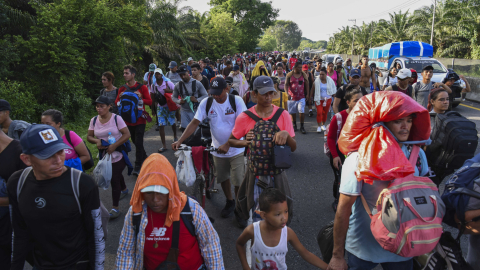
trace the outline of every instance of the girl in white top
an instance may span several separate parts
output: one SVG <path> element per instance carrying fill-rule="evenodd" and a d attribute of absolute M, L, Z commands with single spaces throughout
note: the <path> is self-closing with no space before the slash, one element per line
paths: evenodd
<path fill-rule="evenodd" d="M 288 214 L 287 197 L 277 189 L 273 188 L 267 188 L 261 194 L 259 198 L 259 205 L 260 211 L 257 211 L 263 220 L 253 223 L 247 227 L 237 240 L 236 245 L 237 251 L 244 270 L 257 269 L 267 270 L 269 269 L 282 270 L 287 269 L 285 258 L 288 250 L 287 246 L 287 242 L 291 244 L 304 260 L 313 265 L 321 269 L 326 269 L 328 265 L 319 258 L 307 250 L 300 242 L 294 231 L 286 226 L 288 219 Z M 246 254 L 245 245 L 248 240 L 252 240 L 251 254 L 252 266 L 248 265 Z"/>
<path fill-rule="evenodd" d="M 396 84 L 397 84 L 398 80 L 396 76 L 398 71 L 397 72 L 397 68 L 393 67 L 389 70 L 389 73 L 384 81 L 383 87 L 382 91 L 386 89 L 387 87 L 392 86 Z"/>

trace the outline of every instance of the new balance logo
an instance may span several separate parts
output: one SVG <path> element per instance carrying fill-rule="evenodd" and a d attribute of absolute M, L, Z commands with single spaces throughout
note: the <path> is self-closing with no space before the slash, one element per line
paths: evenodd
<path fill-rule="evenodd" d="M 150 237 L 160 237 L 165 236 L 166 228 L 154 228 L 151 234 L 150 233 Z"/>

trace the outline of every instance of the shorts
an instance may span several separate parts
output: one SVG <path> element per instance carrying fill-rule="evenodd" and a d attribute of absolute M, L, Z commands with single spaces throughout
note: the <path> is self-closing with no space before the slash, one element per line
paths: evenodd
<path fill-rule="evenodd" d="M 288 104 L 288 111 L 290 114 L 303 113 L 304 113 L 305 107 L 305 98 L 303 98 L 299 100 L 289 100 L 287 104 Z"/>
<path fill-rule="evenodd" d="M 157 109 L 158 125 L 161 126 L 171 126 L 175 125 L 175 115 L 176 111 L 170 111 L 168 107 L 164 107 L 158 106 Z"/>
<path fill-rule="evenodd" d="M 229 179 L 230 179 L 232 186 L 240 186 L 244 178 L 245 172 L 245 166 L 244 157 L 243 153 L 240 154 L 231 158 L 226 157 L 224 158 L 213 156 L 214 163 L 215 167 L 215 171 L 214 171 L 217 183 L 221 183 Z"/>

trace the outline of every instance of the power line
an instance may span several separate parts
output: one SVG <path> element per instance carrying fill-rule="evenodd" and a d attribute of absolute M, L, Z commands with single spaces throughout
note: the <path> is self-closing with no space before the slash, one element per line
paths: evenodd
<path fill-rule="evenodd" d="M 362 20 L 374 17 L 379 17 L 392 12 L 393 11 L 406 8 L 407 7 L 415 4 L 423 0 L 410 0 L 401 4 L 378 13 L 362 18 L 361 18 L 357 20 Z"/>

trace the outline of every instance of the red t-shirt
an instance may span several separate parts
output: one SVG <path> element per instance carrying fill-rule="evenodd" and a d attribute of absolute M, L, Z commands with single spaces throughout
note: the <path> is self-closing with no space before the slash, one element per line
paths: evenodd
<path fill-rule="evenodd" d="M 295 64 L 298 60 L 297 58 L 291 57 L 289 60 L 289 64 L 290 70 L 293 70 L 293 68 Z"/>
<path fill-rule="evenodd" d="M 327 136 L 327 141 L 328 147 L 333 158 L 337 157 L 340 155 L 337 151 L 337 146 L 336 148 L 338 138 L 337 137 L 337 131 L 340 127 L 340 129 L 341 130 L 346 122 L 346 120 L 348 116 L 347 110 L 342 110 L 344 111 L 338 112 L 341 114 L 342 118 L 342 123 L 339 128 L 337 124 L 337 119 L 336 115 L 334 115 L 331 121 L 329 126 L 329 130 Z"/>
<path fill-rule="evenodd" d="M 171 246 L 173 226 L 165 227 L 166 213 L 155 213 L 149 209 L 147 210 L 148 218 L 148 222 L 145 228 L 144 262 L 144 267 L 148 270 L 155 270 L 160 264 L 166 260 Z M 179 249 L 179 253 L 177 261 L 178 264 L 181 269 L 197 269 L 204 263 L 196 237 L 192 236 L 180 218 Z M 155 243 L 159 244 L 157 248 L 154 247 Z"/>
<path fill-rule="evenodd" d="M 143 108 L 144 112 L 145 110 L 145 105 L 147 105 L 151 106 L 152 104 L 152 99 L 151 99 L 149 91 L 146 85 L 142 85 L 138 91 L 141 93 L 144 105 Z M 140 117 L 135 124 L 129 123 L 125 121 L 126 125 L 129 126 L 134 126 L 142 124 L 146 124 L 146 119 L 142 117 Z M 115 104 L 117 104 L 120 100 L 120 95 L 127 89 L 123 86 L 119 88 L 116 100 L 115 99 Z M 133 88 L 138 87 L 139 82 L 136 82 L 134 86 L 130 87 Z"/>
<path fill-rule="evenodd" d="M 239 139 L 243 137 L 252 129 L 253 129 L 256 123 L 254 120 L 244 113 L 242 113 L 237 117 L 235 121 L 235 125 L 232 131 L 232 135 L 236 138 Z M 277 122 L 277 125 L 281 131 L 286 130 L 292 138 L 296 136 L 295 135 L 291 118 L 287 110 L 284 110 Z M 279 107 L 272 104 L 273 108 L 272 114 L 268 117 L 262 120 L 267 120 L 271 119 L 279 108 Z M 257 105 L 256 105 L 248 109 L 257 116 L 258 115 L 255 109 Z"/>

